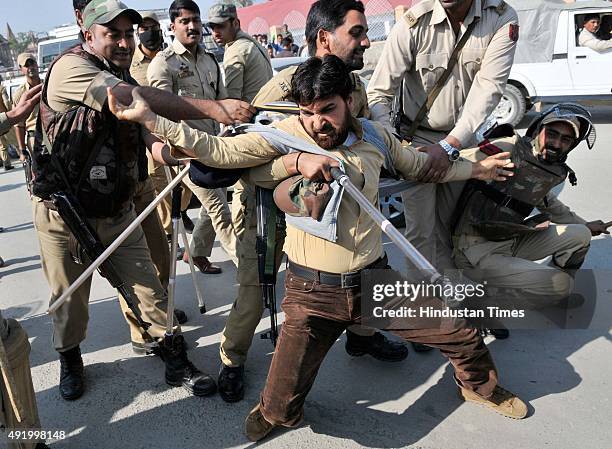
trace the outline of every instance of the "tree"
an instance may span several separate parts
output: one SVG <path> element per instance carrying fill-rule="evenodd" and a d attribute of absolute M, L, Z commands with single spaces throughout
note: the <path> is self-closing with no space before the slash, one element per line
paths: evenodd
<path fill-rule="evenodd" d="M 26 51 L 28 46 L 32 43 L 36 44 L 37 41 L 35 37 L 33 32 L 20 32 L 15 36 L 9 40 L 9 45 L 15 56 Z"/>

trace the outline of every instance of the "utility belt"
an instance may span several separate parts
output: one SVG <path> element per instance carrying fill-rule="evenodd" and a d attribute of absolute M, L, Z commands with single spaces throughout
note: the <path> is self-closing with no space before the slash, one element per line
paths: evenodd
<path fill-rule="evenodd" d="M 305 279 L 319 282 L 321 284 L 345 288 L 356 288 L 361 286 L 361 274 L 363 270 L 370 269 L 385 269 L 388 265 L 388 259 L 385 253 L 383 256 L 371 264 L 360 270 L 351 272 L 341 273 L 331 273 L 323 271 L 311 269 L 297 264 L 289 260 L 288 262 L 289 270 L 295 275 Z"/>

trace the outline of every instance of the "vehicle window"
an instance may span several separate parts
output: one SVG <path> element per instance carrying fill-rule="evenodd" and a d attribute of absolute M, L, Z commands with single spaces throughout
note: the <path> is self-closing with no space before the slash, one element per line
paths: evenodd
<path fill-rule="evenodd" d="M 41 60 L 41 65 L 47 65 L 51 63 L 55 57 L 64 51 L 71 47 L 75 45 L 79 42 L 78 38 L 69 40 L 49 43 L 39 43 L 39 49 Z"/>
<path fill-rule="evenodd" d="M 603 15 L 602 14 L 600 30 L 596 33 L 598 37 L 603 40 L 610 40 L 612 37 L 612 14 L 607 14 Z"/>
<path fill-rule="evenodd" d="M 612 37 L 612 13 L 608 13 L 606 14 L 600 13 L 600 24 L 599 28 L 595 34 L 599 40 L 610 40 Z M 580 46 L 579 40 L 580 34 L 583 31 L 586 14 L 575 14 L 575 44 L 577 47 Z"/>

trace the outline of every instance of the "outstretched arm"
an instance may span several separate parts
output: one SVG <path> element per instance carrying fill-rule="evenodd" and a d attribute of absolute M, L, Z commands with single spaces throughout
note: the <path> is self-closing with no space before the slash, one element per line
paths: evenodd
<path fill-rule="evenodd" d="M 39 103 L 41 94 L 42 84 L 30 89 L 22 95 L 19 101 L 12 110 L 6 112 L 6 118 L 4 122 L 0 121 L 0 134 L 4 134 L 9 130 L 11 126 L 24 120 L 28 117 L 37 104 Z"/>
<path fill-rule="evenodd" d="M 213 100 L 205 100 L 179 96 L 153 87 L 142 86 L 138 87 L 140 95 L 150 106 L 151 110 L 160 115 L 173 121 L 205 119 L 211 119 L 226 125 L 232 125 L 238 122 L 249 122 L 256 112 L 255 108 L 243 101 L 230 99 L 217 101 Z M 123 104 L 131 104 L 133 100 L 132 94 L 136 87 L 125 83 L 118 83 L 112 90 L 116 98 Z"/>

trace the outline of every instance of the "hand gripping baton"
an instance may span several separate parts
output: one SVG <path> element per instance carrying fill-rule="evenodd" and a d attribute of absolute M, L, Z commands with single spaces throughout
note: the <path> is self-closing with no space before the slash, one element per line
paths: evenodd
<path fill-rule="evenodd" d="M 331 175 L 359 205 L 363 209 L 364 209 L 382 230 L 416 267 L 423 276 L 433 284 L 442 281 L 443 277 L 429 261 L 410 243 L 400 231 L 389 222 L 386 218 L 361 192 L 349 179 L 347 175 L 337 168 L 331 167 Z"/>

